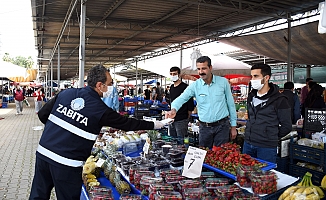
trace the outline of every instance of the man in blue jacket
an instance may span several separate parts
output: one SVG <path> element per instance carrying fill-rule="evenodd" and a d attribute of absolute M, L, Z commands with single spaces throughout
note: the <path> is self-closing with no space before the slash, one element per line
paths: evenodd
<path fill-rule="evenodd" d="M 271 75 L 271 69 L 269 65 L 263 64 L 257 64 L 251 67 L 251 78 L 252 91 L 249 93 L 247 101 L 248 119 L 245 132 L 245 140 L 243 148 L 243 153 L 249 154 L 250 156 L 271 162 L 276 163 L 278 141 L 292 130 L 291 117 L 291 109 L 287 101 L 286 96 L 279 92 L 279 86 L 269 82 Z"/>
<path fill-rule="evenodd" d="M 97 65 L 89 70 L 87 80 L 88 86 L 76 89 L 76 88 L 67 89 L 62 91 L 44 105 L 38 113 L 39 120 L 45 124 L 44 130 L 37 148 L 36 155 L 35 172 L 30 195 L 29 200 L 49 199 L 53 186 L 55 189 L 57 199 L 79 200 L 80 198 L 82 183 L 82 165 L 90 155 L 94 143 L 103 125 L 125 130 L 148 130 L 160 128 L 164 125 L 160 121 L 150 122 L 124 117 L 111 109 L 101 100 L 101 97 L 108 97 L 109 90 L 108 87 L 112 85 L 112 79 L 108 70 L 101 65 Z"/>

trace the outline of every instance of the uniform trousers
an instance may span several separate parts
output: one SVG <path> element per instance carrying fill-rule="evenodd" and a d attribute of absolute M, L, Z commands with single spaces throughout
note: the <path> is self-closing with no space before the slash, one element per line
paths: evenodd
<path fill-rule="evenodd" d="M 30 195 L 29 200 L 46 200 L 50 199 L 51 191 L 55 187 L 56 196 L 58 200 L 78 200 L 80 199 L 82 184 L 82 167 L 71 167 L 59 164 L 58 165 L 54 165 L 36 156 L 35 171 L 34 177 L 33 181 Z"/>

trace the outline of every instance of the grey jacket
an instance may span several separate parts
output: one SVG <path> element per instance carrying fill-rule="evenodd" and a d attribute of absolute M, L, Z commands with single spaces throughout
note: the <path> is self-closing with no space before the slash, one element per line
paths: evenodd
<path fill-rule="evenodd" d="M 249 93 L 247 102 L 248 116 L 248 121 L 246 125 L 245 136 L 245 140 L 246 142 L 255 146 L 260 147 L 270 148 L 277 147 L 279 139 L 284 136 L 288 134 L 292 129 L 291 116 L 291 109 L 289 105 L 285 96 L 279 92 L 278 86 L 271 83 L 269 83 L 270 89 L 267 94 L 261 97 L 257 97 L 257 90 L 254 89 Z M 268 100 L 258 105 L 255 108 L 252 103 L 253 97 L 263 100 Z"/>

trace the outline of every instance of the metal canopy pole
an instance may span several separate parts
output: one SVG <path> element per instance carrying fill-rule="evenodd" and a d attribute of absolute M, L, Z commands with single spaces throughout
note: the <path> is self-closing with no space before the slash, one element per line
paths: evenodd
<path fill-rule="evenodd" d="M 50 65 L 51 63 L 51 75 L 50 73 L 51 79 L 50 77 L 51 85 L 50 96 L 52 99 L 53 95 L 53 62 L 51 61 Z"/>
<path fill-rule="evenodd" d="M 58 46 L 58 57 L 57 72 L 58 90 L 60 90 L 60 43 Z"/>
<path fill-rule="evenodd" d="M 48 69 L 46 70 L 45 83 L 45 93 L 47 97 L 48 91 Z"/>
<path fill-rule="evenodd" d="M 79 54 L 79 83 L 78 87 L 81 88 L 84 86 L 84 75 L 85 57 L 85 28 L 86 10 L 86 2 L 87 1 L 83 0 L 81 1 L 81 5 L 80 24 L 80 35 Z"/>
<path fill-rule="evenodd" d="M 293 65 L 291 63 L 291 50 L 292 46 L 291 33 L 291 13 L 289 12 L 287 13 L 288 29 L 288 35 L 287 40 L 288 38 L 287 45 L 288 43 L 287 48 L 288 46 L 287 51 L 287 81 L 289 81 L 293 82 Z"/>
<path fill-rule="evenodd" d="M 138 87 L 137 83 L 138 75 L 138 57 L 136 60 L 136 84 L 135 91 L 136 89 L 135 93 L 137 97 L 138 95 Z"/>
<path fill-rule="evenodd" d="M 306 70 L 306 78 L 311 78 L 311 65 L 307 65 Z"/>
<path fill-rule="evenodd" d="M 182 69 L 182 65 L 183 51 L 183 46 L 181 43 L 180 48 L 180 69 Z"/>

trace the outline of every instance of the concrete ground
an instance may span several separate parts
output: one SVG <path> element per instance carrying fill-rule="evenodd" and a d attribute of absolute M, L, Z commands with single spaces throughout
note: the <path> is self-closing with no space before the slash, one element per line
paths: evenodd
<path fill-rule="evenodd" d="M 34 174 L 35 153 L 42 131 L 42 130 L 33 130 L 33 127 L 41 126 L 43 130 L 43 124 L 39 120 L 35 112 L 34 102 L 32 97 L 27 97 L 31 107 L 24 106 L 23 111 L 23 115 L 15 115 L 16 112 L 15 103 L 9 103 L 7 108 L 0 108 L 0 183 L 0 199 L 3 200 L 7 199 L 14 200 L 28 200 L 30 189 Z M 51 200 L 55 200 L 56 199 L 54 191 L 52 191 Z"/>

